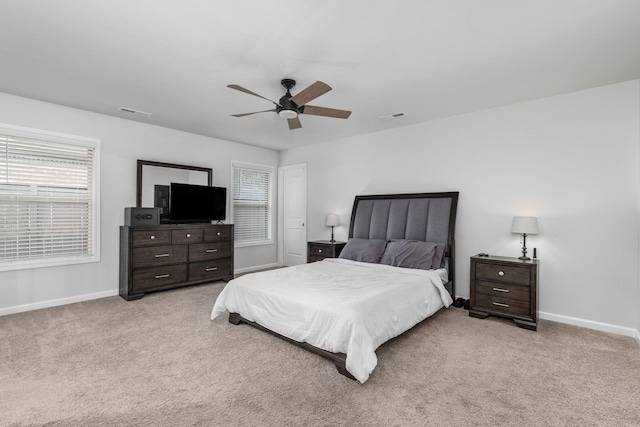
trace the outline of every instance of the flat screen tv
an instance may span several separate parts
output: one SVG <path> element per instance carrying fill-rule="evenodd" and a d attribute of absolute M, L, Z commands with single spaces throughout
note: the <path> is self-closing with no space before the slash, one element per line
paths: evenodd
<path fill-rule="evenodd" d="M 190 223 L 220 221 L 225 220 L 226 216 L 226 188 L 222 187 L 214 187 L 198 185 L 177 183 L 171 183 L 169 196 L 170 220 L 173 223 Z"/>

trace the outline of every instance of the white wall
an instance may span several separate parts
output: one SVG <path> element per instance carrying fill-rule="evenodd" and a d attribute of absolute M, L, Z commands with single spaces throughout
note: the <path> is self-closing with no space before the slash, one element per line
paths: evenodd
<path fill-rule="evenodd" d="M 124 207 L 135 206 L 136 198 L 136 160 L 141 159 L 200 166 L 212 168 L 214 185 L 229 187 L 230 160 L 242 161 L 269 165 L 277 168 L 278 152 L 201 136 L 42 102 L 0 93 L 0 122 L 7 124 L 98 138 L 101 142 L 101 261 L 97 263 L 6 272 L 0 273 L 0 314 L 4 314 L 95 297 L 118 294 L 119 252 L 119 226 L 124 223 Z M 245 270 L 255 266 L 272 265 L 277 261 L 276 244 L 235 250 L 235 270 Z"/>
<path fill-rule="evenodd" d="M 638 188 L 639 184 L 639 89 L 638 80 L 514 105 L 324 144 L 287 150 L 280 153 L 280 166 L 304 162 L 308 163 L 309 239 L 329 238 L 330 230 L 324 226 L 325 214 L 332 212 L 340 213 L 343 226 L 336 228 L 336 239 L 346 240 L 353 196 L 360 194 L 448 191 L 460 191 L 456 238 L 456 289 L 459 296 L 469 296 L 469 257 L 479 252 L 519 257 L 521 245 L 519 237 L 509 233 L 513 215 L 538 216 L 541 234 L 526 239 L 528 248 L 537 247 L 540 261 L 540 309 L 542 317 L 632 335 L 638 326 L 639 308 Z"/>

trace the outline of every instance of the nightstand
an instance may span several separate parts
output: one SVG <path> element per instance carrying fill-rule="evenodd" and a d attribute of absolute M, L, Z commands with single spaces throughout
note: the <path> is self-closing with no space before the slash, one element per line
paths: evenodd
<path fill-rule="evenodd" d="M 345 246 L 347 242 L 333 242 L 325 240 L 321 240 L 319 241 L 312 241 L 308 242 L 308 263 L 322 260 L 326 258 L 337 258 Z"/>
<path fill-rule="evenodd" d="M 539 261 L 535 259 L 526 261 L 516 258 L 492 256 L 487 257 L 473 256 L 471 260 L 470 271 L 470 295 L 469 316 L 485 319 L 489 315 L 494 315 L 511 319 L 520 327 L 536 331 L 537 327 L 538 281 Z"/>

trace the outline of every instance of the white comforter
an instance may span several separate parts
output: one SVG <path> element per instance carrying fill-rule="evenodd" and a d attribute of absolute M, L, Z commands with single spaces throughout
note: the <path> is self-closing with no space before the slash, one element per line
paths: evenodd
<path fill-rule="evenodd" d="M 305 342 L 331 352 L 346 354 L 346 369 L 361 383 L 365 382 L 377 364 L 376 350 L 381 344 L 411 328 L 443 307 L 447 307 L 453 302 L 439 276 L 433 271 L 410 269 L 338 259 L 326 259 L 318 262 L 242 276 L 229 282 L 217 298 L 211 314 L 212 320 L 226 311 L 237 313 L 249 320 L 296 341 Z"/>

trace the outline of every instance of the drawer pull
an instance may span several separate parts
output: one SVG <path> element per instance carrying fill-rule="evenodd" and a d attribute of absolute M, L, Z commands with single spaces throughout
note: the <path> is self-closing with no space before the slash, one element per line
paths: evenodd
<path fill-rule="evenodd" d="M 164 274 L 160 275 L 156 275 L 155 278 L 156 279 L 161 279 L 168 278 L 169 276 L 169 274 Z"/>
<path fill-rule="evenodd" d="M 509 308 L 509 305 L 507 304 L 497 302 L 493 302 L 492 304 L 500 307 Z"/>
<path fill-rule="evenodd" d="M 221 234 L 222 233 L 218 232 L 217 231 L 216 236 L 220 236 Z"/>
<path fill-rule="evenodd" d="M 318 249 L 318 253 L 322 253 L 324 251 L 322 249 Z"/>
<path fill-rule="evenodd" d="M 156 254 L 155 257 L 156 258 L 168 257 L 171 255 L 168 253 L 164 254 Z"/>
<path fill-rule="evenodd" d="M 506 274 L 502 271 L 500 271 L 499 270 L 498 275 L 502 277 L 503 276 Z"/>
<path fill-rule="evenodd" d="M 212 271 L 216 271 L 217 269 L 217 267 L 213 267 L 209 268 L 207 268 L 204 270 L 208 272 Z"/>
<path fill-rule="evenodd" d="M 150 238 L 152 240 L 153 240 L 157 237 L 155 235 L 151 235 Z"/>
<path fill-rule="evenodd" d="M 218 251 L 218 249 L 208 249 L 204 251 L 207 253 L 214 253 Z"/>
<path fill-rule="evenodd" d="M 494 291 L 502 292 L 507 293 L 511 292 L 507 289 L 499 288 L 494 287 L 493 290 Z"/>
<path fill-rule="evenodd" d="M 191 236 L 190 232 L 189 234 L 188 232 L 186 235 L 187 238 L 190 238 Z"/>

